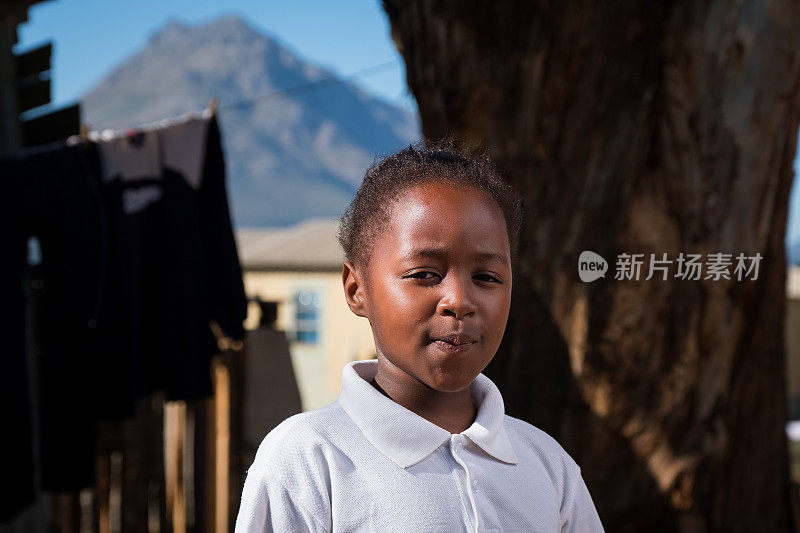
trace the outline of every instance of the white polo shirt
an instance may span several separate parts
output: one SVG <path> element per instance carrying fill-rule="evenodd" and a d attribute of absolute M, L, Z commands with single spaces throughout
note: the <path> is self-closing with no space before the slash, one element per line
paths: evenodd
<path fill-rule="evenodd" d="M 554 439 L 531 424 L 505 414 L 501 393 L 489 378 L 480 373 L 469 387 L 478 412 L 475 422 L 461 434 L 453 434 L 405 408 L 379 392 L 369 382 L 377 371 L 377 360 L 351 362 L 343 368 L 343 388 L 336 401 L 320 409 L 291 416 L 264 437 L 246 477 L 235 533 L 312 531 L 405 532 L 593 532 L 604 531 L 578 466 Z"/>

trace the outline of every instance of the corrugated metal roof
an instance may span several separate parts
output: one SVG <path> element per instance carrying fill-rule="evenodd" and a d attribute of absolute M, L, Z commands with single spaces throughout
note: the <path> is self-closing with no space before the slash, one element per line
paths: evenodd
<path fill-rule="evenodd" d="M 294 226 L 283 228 L 250 229 L 244 228 L 236 231 L 236 238 L 239 257 L 243 270 L 285 270 L 318 271 L 341 271 L 344 260 L 344 254 L 337 241 L 338 221 L 334 219 L 317 218 L 307 220 Z"/>

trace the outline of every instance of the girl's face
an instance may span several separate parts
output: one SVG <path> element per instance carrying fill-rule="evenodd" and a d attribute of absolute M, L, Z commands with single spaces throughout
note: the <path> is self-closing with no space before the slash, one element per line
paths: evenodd
<path fill-rule="evenodd" d="M 394 204 L 387 225 L 374 244 L 370 262 L 368 286 L 364 287 L 365 313 L 371 324 L 378 351 L 398 370 L 439 391 L 452 392 L 464 389 L 491 361 L 502 340 L 510 308 L 512 281 L 509 244 L 504 216 L 496 202 L 487 192 L 470 187 L 457 187 L 442 183 L 428 183 L 409 188 Z"/>

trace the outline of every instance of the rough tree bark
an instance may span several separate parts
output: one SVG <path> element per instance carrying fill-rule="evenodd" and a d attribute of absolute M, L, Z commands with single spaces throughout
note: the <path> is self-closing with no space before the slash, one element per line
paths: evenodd
<path fill-rule="evenodd" d="M 405 60 L 408 83 L 418 103 L 426 139 L 451 135 L 473 149 L 486 149 L 526 198 L 529 219 L 524 229 L 509 325 L 502 347 L 486 371 L 503 390 L 508 413 L 533 423 L 557 438 L 579 463 L 607 531 L 786 531 L 796 529 L 784 431 L 786 417 L 783 346 L 785 255 L 783 244 L 800 106 L 800 3 L 783 1 L 561 2 L 492 0 L 385 0 L 394 40 Z M 675 260 L 679 253 L 762 255 L 757 281 L 676 279 L 674 262 L 667 280 L 614 280 L 618 253 L 654 253 Z M 591 284 L 579 281 L 576 263 L 581 250 L 593 250 L 609 260 L 609 275 Z"/>

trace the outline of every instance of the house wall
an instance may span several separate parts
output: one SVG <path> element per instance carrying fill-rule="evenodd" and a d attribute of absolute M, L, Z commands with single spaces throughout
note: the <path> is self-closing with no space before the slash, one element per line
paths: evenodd
<path fill-rule="evenodd" d="M 279 302 L 276 328 L 285 331 L 290 342 L 291 358 L 301 395 L 304 410 L 317 409 L 335 400 L 341 389 L 341 375 L 343 366 L 350 361 L 371 358 L 375 353 L 373 337 L 367 319 L 352 314 L 344 299 L 340 271 L 319 272 L 265 271 L 251 271 L 244 272 L 245 289 L 248 296 Z M 313 295 L 318 313 L 318 342 L 300 342 L 295 340 L 297 303 L 297 295 L 303 291 Z M 260 313 L 257 303 L 251 303 L 248 309 L 247 329 L 255 329 L 258 325 Z"/>

